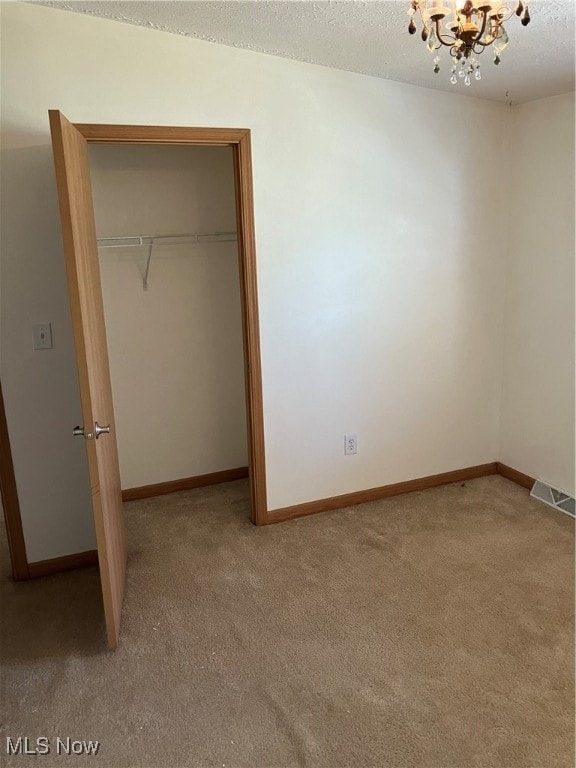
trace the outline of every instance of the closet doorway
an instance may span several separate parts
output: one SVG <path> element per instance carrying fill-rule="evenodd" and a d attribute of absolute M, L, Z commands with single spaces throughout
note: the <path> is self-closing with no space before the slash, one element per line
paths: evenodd
<path fill-rule="evenodd" d="M 169 145 L 215 147 L 230 147 L 232 152 L 242 326 L 248 465 L 252 522 L 257 525 L 267 523 L 261 378 L 253 210 L 250 132 L 244 129 L 185 128 L 83 124 L 71 124 L 59 111 L 49 111 L 77 362 L 84 424 L 74 431 L 83 438 L 87 451 L 108 642 L 112 649 L 118 644 L 126 567 L 126 554 L 119 466 L 97 241 L 90 172 L 89 144 L 142 145 Z M 143 268 L 141 289 L 151 286 L 155 243 L 145 242 L 150 256 Z M 154 446 L 155 434 L 149 434 L 146 439 Z M 149 239 L 157 233 L 148 232 Z"/>
<path fill-rule="evenodd" d="M 92 187 L 123 501 L 129 501 L 248 477 L 246 414 L 233 159 L 231 147 L 101 144 L 89 146 Z"/>

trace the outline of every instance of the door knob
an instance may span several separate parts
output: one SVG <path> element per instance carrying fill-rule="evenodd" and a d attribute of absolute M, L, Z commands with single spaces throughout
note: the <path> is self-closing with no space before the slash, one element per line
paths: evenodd
<path fill-rule="evenodd" d="M 98 439 L 101 434 L 110 433 L 110 427 L 109 425 L 101 427 L 98 423 L 99 422 L 95 422 L 95 427 L 94 431 L 96 439 Z"/>
<path fill-rule="evenodd" d="M 90 433 L 85 433 L 84 431 L 84 427 L 80 426 L 75 426 L 73 429 L 73 435 L 76 436 L 82 436 L 86 439 L 88 440 L 93 438 L 95 434 L 88 432 Z"/>

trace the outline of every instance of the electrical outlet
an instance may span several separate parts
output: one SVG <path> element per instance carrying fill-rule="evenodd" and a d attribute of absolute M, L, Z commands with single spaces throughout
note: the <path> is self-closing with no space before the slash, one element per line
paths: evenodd
<path fill-rule="evenodd" d="M 353 455 L 357 453 L 357 434 L 350 434 L 345 436 L 345 452 L 344 450 L 345 455 Z"/>

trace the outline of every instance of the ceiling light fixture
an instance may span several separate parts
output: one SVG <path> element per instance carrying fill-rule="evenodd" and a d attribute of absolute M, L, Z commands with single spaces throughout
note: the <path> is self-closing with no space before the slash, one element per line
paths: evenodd
<path fill-rule="evenodd" d="M 514 15 L 520 16 L 522 26 L 528 26 L 530 19 L 527 0 L 519 0 L 514 10 L 498 1 L 478 0 L 477 6 L 470 0 L 454 0 L 451 8 L 442 4 L 442 0 L 412 0 L 408 12 L 410 19 L 408 30 L 413 35 L 417 30 L 414 18 L 418 12 L 422 22 L 421 37 L 431 52 L 435 52 L 443 46 L 447 47 L 453 60 L 450 81 L 455 85 L 461 78 L 468 87 L 473 76 L 476 80 L 481 80 L 480 63 L 476 57 L 491 45 L 495 53 L 494 64 L 500 64 L 500 55 L 510 40 L 504 26 Z M 434 73 L 440 72 L 440 58 L 437 54 L 434 59 Z M 444 26 L 447 32 L 442 30 L 442 21 L 447 18 Z"/>

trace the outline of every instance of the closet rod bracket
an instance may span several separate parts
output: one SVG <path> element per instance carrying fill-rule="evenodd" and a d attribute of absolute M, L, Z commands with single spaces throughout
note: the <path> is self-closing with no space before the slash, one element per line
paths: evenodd
<path fill-rule="evenodd" d="M 148 280 L 151 261 L 153 246 L 153 241 L 152 239 L 148 246 L 148 253 L 145 271 L 143 278 L 143 290 L 146 291 L 148 290 Z"/>

